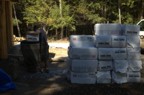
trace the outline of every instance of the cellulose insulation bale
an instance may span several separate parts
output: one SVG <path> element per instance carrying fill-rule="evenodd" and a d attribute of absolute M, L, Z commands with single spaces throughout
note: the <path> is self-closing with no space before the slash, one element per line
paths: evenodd
<path fill-rule="evenodd" d="M 110 37 L 112 38 L 112 47 L 115 48 L 126 48 L 126 36 L 114 36 Z"/>
<path fill-rule="evenodd" d="M 98 66 L 98 70 L 101 71 L 108 71 L 112 70 L 113 66 L 112 65 L 112 61 L 106 60 L 108 61 L 99 61 L 98 64 L 99 62 Z"/>
<path fill-rule="evenodd" d="M 91 35 L 71 35 L 70 38 L 70 47 L 94 47 L 95 45 L 95 36 Z"/>
<path fill-rule="evenodd" d="M 91 47 L 84 47 L 80 48 L 72 47 L 73 48 L 69 48 L 69 58 L 74 59 L 91 59 L 92 60 L 97 59 L 97 54 L 98 56 L 97 52 L 97 48 Z"/>
<path fill-rule="evenodd" d="M 125 35 L 125 32 L 124 34 L 125 31 L 121 31 L 121 24 L 95 24 L 94 29 L 96 35 Z"/>
<path fill-rule="evenodd" d="M 96 60 L 77 60 L 75 59 L 70 62 L 72 62 L 71 65 L 71 69 L 73 72 L 84 73 L 97 72 L 98 61 Z"/>
<path fill-rule="evenodd" d="M 140 82 L 141 80 L 141 76 L 140 72 L 138 72 L 128 71 L 127 74 L 127 78 L 128 82 Z"/>
<path fill-rule="evenodd" d="M 124 29 L 127 36 L 139 36 L 140 26 L 138 25 L 123 25 L 123 28 L 126 28 Z"/>
<path fill-rule="evenodd" d="M 111 76 L 110 71 L 98 71 L 96 75 L 97 77 L 97 83 L 111 83 Z"/>
<path fill-rule="evenodd" d="M 127 47 L 133 48 L 140 47 L 140 37 L 135 35 L 133 36 L 134 35 L 130 36 L 132 35 L 128 36 L 127 37 Z"/>
<path fill-rule="evenodd" d="M 122 84 L 123 83 L 127 83 L 127 74 L 126 73 L 114 72 L 113 70 L 112 75 L 112 81 L 115 83 Z"/>
<path fill-rule="evenodd" d="M 113 48 L 112 52 L 113 50 L 112 54 L 112 58 L 115 60 L 126 60 L 127 58 L 127 52 L 126 48 Z"/>
<path fill-rule="evenodd" d="M 112 60 L 112 53 L 113 51 L 112 50 L 114 49 L 110 48 L 98 48 L 98 59 L 101 60 Z"/>
<path fill-rule="evenodd" d="M 113 65 L 114 63 L 114 70 L 115 72 L 126 73 L 128 69 L 128 61 L 126 60 L 114 60 Z"/>
<path fill-rule="evenodd" d="M 130 60 L 140 60 L 141 59 L 140 54 L 141 56 L 140 51 L 140 47 L 136 47 L 138 48 L 127 48 L 127 53 L 129 61 Z"/>
<path fill-rule="evenodd" d="M 104 35 L 106 36 L 102 35 L 103 36 L 100 35 L 98 36 L 96 36 L 96 46 L 99 48 L 108 48 L 112 46 L 111 43 L 111 36 Z"/>
<path fill-rule="evenodd" d="M 85 84 L 95 84 L 96 82 L 96 74 L 94 73 L 77 73 L 71 72 L 71 78 L 70 76 L 71 83 Z"/>
<path fill-rule="evenodd" d="M 142 61 L 140 60 L 128 60 L 129 68 L 128 66 L 129 71 L 140 71 L 142 68 Z"/>

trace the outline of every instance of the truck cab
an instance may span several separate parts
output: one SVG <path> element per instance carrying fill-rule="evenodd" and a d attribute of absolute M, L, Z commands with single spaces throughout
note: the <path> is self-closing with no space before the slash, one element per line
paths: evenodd
<path fill-rule="evenodd" d="M 144 19 L 141 20 L 136 24 L 140 26 L 140 33 L 139 34 L 141 39 L 144 39 Z"/>

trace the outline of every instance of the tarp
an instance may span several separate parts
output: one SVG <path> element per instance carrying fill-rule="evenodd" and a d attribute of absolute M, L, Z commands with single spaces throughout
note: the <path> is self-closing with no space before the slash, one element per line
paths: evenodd
<path fill-rule="evenodd" d="M 13 84 L 12 80 L 8 74 L 1 69 L 0 70 L 0 93 L 5 92 L 10 90 L 14 90 L 16 87 L 14 83 Z"/>

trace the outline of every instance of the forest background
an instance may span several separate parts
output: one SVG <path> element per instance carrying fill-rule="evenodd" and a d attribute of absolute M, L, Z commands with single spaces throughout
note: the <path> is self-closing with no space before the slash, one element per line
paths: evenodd
<path fill-rule="evenodd" d="M 13 4 L 13 13 L 14 20 L 13 18 L 14 26 L 14 34 L 17 36 L 25 36 L 28 30 L 29 31 L 33 31 L 33 29 L 34 25 L 38 25 L 43 27 L 49 38 L 56 39 L 61 39 L 67 37 L 72 34 L 85 34 L 89 35 L 94 34 L 94 24 L 99 23 L 112 23 L 131 24 L 135 24 L 141 19 L 143 19 L 144 15 L 144 0 L 19 0 Z"/>

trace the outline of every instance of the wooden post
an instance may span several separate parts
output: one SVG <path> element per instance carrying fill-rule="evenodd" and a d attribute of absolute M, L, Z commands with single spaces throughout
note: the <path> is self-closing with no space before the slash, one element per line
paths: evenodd
<path fill-rule="evenodd" d="M 5 7 L 5 0 L 0 0 L 0 58 L 3 59 L 7 59 L 8 57 L 8 53 L 7 44 L 7 40 L 6 27 L 6 20 Z"/>
<path fill-rule="evenodd" d="M 7 38 L 7 44 L 9 50 L 13 45 L 13 27 L 12 14 L 12 2 L 10 1 L 6 1 L 5 5 L 6 7 L 5 6 L 6 14 L 6 24 Z"/>

